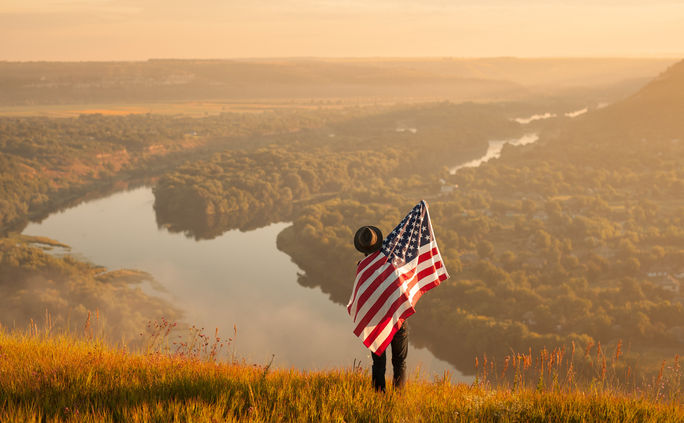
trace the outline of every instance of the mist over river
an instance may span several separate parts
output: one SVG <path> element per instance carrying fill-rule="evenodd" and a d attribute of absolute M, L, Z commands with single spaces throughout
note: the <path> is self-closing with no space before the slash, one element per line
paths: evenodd
<path fill-rule="evenodd" d="M 352 323 L 344 307 L 334 303 L 318 289 L 306 288 L 297 283 L 298 268 L 287 255 L 276 248 L 276 237 L 289 223 L 277 223 L 249 232 L 229 231 L 211 240 L 195 240 L 178 233 L 171 233 L 157 225 L 153 208 L 154 197 L 150 187 L 142 187 L 129 191 L 118 192 L 106 198 L 90 201 L 50 216 L 40 223 L 31 223 L 24 229 L 23 234 L 49 237 L 72 246 L 71 254 L 111 269 L 128 268 L 146 271 L 158 281 L 166 292 L 155 291 L 151 285 L 142 286 L 144 290 L 167 299 L 183 311 L 185 323 L 202 327 L 211 335 L 217 327 L 222 338 L 232 337 L 234 324 L 238 330 L 231 347 L 236 356 L 250 363 L 265 364 L 275 355 L 273 365 L 282 368 L 292 367 L 308 370 L 351 367 L 355 359 L 370 367 L 370 353 L 352 333 Z M 423 376 L 441 375 L 445 370 L 451 371 L 453 381 L 471 382 L 472 378 L 464 376 L 450 364 L 434 357 L 428 350 L 409 347 L 408 367 L 412 373 L 419 365 Z"/>

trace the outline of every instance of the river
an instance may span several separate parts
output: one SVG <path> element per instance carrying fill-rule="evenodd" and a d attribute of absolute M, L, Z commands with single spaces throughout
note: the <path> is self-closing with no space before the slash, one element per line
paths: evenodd
<path fill-rule="evenodd" d="M 290 223 L 277 223 L 247 232 L 232 230 L 210 240 L 196 240 L 158 227 L 153 208 L 154 197 L 150 187 L 145 186 L 93 200 L 51 215 L 39 223 L 30 223 L 22 232 L 27 235 L 46 236 L 71 246 L 70 254 L 112 269 L 128 268 L 146 271 L 163 287 L 163 292 L 154 289 L 151 284 L 143 287 L 146 293 L 163 297 L 183 311 L 185 323 L 205 328 L 207 333 L 213 333 L 216 328 L 223 337 L 233 336 L 233 328 L 237 326 L 237 335 L 231 345 L 231 353 L 251 363 L 266 364 L 273 358 L 273 367 L 309 370 L 351 367 L 355 360 L 370 364 L 370 353 L 353 334 L 351 322 L 344 307 L 332 302 L 321 290 L 302 287 L 296 280 L 301 271 L 287 255 L 276 248 L 276 236 Z M 438 359 L 428 349 L 409 346 L 408 367 L 415 375 L 418 368 L 423 377 L 441 376 L 448 370 L 453 381 L 472 383 L 473 377 L 464 375 L 448 362 Z M 477 159 L 451 167 L 451 174 L 464 167 L 475 167 L 493 158 L 498 158 L 505 144 L 524 145 L 538 141 L 537 133 L 528 133 L 517 139 L 491 140 L 486 154 Z"/>
<path fill-rule="evenodd" d="M 481 157 L 455 166 L 449 169 L 450 174 L 455 174 L 460 169 L 468 167 L 476 167 L 492 159 L 500 157 L 503 149 L 504 145 L 509 144 L 516 146 L 519 146 L 529 144 L 536 142 L 539 138 L 536 133 L 531 133 L 523 135 L 519 138 L 515 138 L 502 140 L 490 140 L 488 146 L 486 153 Z"/>
<path fill-rule="evenodd" d="M 251 363 L 267 364 L 274 354 L 273 367 L 312 370 L 352 367 L 355 359 L 370 365 L 370 353 L 353 334 L 351 322 L 344 307 L 334 303 L 320 290 L 303 287 L 297 283 L 298 268 L 289 257 L 275 248 L 277 234 L 290 224 L 278 223 L 248 232 L 229 231 L 213 239 L 196 241 L 178 233 L 171 233 L 157 226 L 153 206 L 154 198 L 150 186 L 119 192 L 104 198 L 87 202 L 50 216 L 40 223 L 30 223 L 22 233 L 50 237 L 71 246 L 71 254 L 112 269 L 127 268 L 143 270 L 150 273 L 167 292 L 154 291 L 151 285 L 145 287 L 146 292 L 164 297 L 184 311 L 184 322 L 205 328 L 211 334 L 217 327 L 221 336 L 233 336 L 233 326 L 237 326 L 237 334 L 231 346 L 234 355 Z M 418 368 L 423 376 L 432 377 L 449 370 L 453 381 L 472 382 L 472 377 L 464 376 L 450 364 L 435 357 L 427 350 L 410 346 L 407 367 L 412 371 Z"/>

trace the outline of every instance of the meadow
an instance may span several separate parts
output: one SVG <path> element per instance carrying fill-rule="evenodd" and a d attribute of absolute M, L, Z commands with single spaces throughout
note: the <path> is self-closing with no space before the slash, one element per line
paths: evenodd
<path fill-rule="evenodd" d="M 44 117 L 49 118 L 76 118 L 82 115 L 122 116 L 151 114 L 160 115 L 170 115 L 197 118 L 219 115 L 223 113 L 258 113 L 278 111 L 340 109 L 353 106 L 365 107 L 370 106 L 390 106 L 395 104 L 397 100 L 378 98 L 362 98 L 356 97 L 352 99 L 342 98 L 258 99 L 177 101 L 169 102 L 147 102 L 133 103 L 127 102 L 115 103 L 107 102 L 99 103 L 65 104 L 13 105 L 0 105 L 0 116 L 10 118 Z M 402 102 L 409 105 L 413 103 L 409 98 Z"/>
<path fill-rule="evenodd" d="M 494 362 L 478 361 L 478 380 L 472 385 L 452 384 L 448 374 L 430 381 L 415 374 L 402 390 L 389 387 L 386 394 L 376 393 L 371 386 L 369 371 L 360 365 L 314 372 L 272 369 L 270 363 L 252 364 L 218 353 L 224 348 L 230 349 L 230 340 L 205 334 L 195 327 L 179 342 L 171 342 L 176 325 L 167 321 L 153 322 L 145 335 L 148 343 L 138 351 L 130 351 L 124 346 L 109 346 L 95 335 L 89 318 L 80 334 L 58 333 L 32 325 L 29 331 L 0 329 L 0 422 L 45 422 L 236 421 L 352 421 L 405 422 L 416 421 L 547 422 L 680 422 L 684 417 L 680 391 L 678 360 L 666 376 L 661 374 L 655 385 L 613 386 L 609 378 L 595 379 L 589 384 L 573 382 L 564 377 L 534 376 L 548 367 L 550 376 L 565 365 L 558 352 L 542 352 L 536 355 L 518 355 L 518 364 L 506 361 L 506 368 L 516 377 L 507 379 L 501 367 L 496 372 Z"/>

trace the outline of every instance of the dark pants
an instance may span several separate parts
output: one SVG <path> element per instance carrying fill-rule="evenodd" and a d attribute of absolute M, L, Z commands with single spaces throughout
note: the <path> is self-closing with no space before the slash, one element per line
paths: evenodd
<path fill-rule="evenodd" d="M 408 350 L 408 326 L 405 321 L 401 328 L 395 334 L 391 342 L 393 373 L 393 383 L 396 389 L 404 385 L 406 378 L 406 361 Z M 381 355 L 371 354 L 373 359 L 372 372 L 372 379 L 374 390 L 385 392 L 386 350 Z"/>

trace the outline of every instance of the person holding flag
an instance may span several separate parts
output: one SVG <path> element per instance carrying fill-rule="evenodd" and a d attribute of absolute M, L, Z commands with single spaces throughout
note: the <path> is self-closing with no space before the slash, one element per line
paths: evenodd
<path fill-rule="evenodd" d="M 421 200 L 382 242 L 382 232 L 374 226 L 363 226 L 355 233 L 354 242 L 355 248 L 367 256 L 358 263 L 354 285 L 347 310 L 355 324 L 354 333 L 372 353 L 373 360 L 372 375 L 373 385 L 376 390 L 385 391 L 386 347 L 392 344 L 393 381 L 395 387 L 402 387 L 406 378 L 406 360 L 408 345 L 405 320 L 415 312 L 415 304 L 424 293 L 437 286 L 449 277 L 440 255 L 430 220 L 427 203 Z"/>

